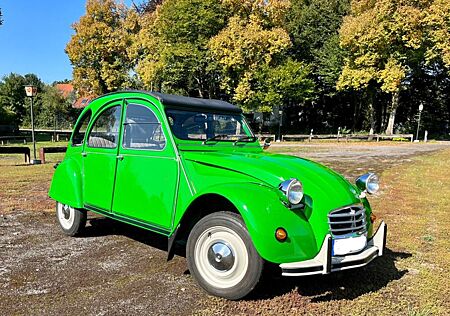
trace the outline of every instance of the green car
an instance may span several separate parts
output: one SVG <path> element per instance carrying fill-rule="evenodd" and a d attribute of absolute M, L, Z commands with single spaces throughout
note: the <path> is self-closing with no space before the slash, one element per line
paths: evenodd
<path fill-rule="evenodd" d="M 63 161 L 56 167 L 49 193 L 50 197 L 56 201 L 56 217 L 64 233 L 73 236 L 82 232 L 89 211 L 167 236 L 168 240 L 168 258 L 172 258 L 176 249 L 185 251 L 189 270 L 200 286 L 211 294 L 230 299 L 241 299 L 255 287 L 261 276 L 264 264 L 275 265 L 283 276 L 299 276 L 328 273 L 363 266 L 383 254 L 386 238 L 386 225 L 383 221 L 375 232 L 373 225 L 373 215 L 365 194 L 378 191 L 378 178 L 372 172 L 361 176 L 354 185 L 327 167 L 306 159 L 266 152 L 252 132 L 245 120 L 240 108 L 223 101 L 192 98 L 152 92 L 124 91 L 105 95 L 94 100 L 83 110 L 76 124 Z"/>

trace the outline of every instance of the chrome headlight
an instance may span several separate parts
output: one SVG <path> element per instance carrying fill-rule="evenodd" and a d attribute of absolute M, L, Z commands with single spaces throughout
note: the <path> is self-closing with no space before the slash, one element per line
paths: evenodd
<path fill-rule="evenodd" d="M 372 194 L 376 193 L 379 189 L 379 179 L 377 175 L 373 173 L 367 173 L 357 178 L 356 183 L 357 187 L 363 191 L 367 191 L 368 193 Z"/>
<path fill-rule="evenodd" d="M 299 180 L 295 179 L 291 179 L 285 181 L 281 183 L 279 187 L 281 191 L 285 194 L 288 200 L 291 204 L 295 205 L 300 203 L 304 195 L 302 183 Z"/>

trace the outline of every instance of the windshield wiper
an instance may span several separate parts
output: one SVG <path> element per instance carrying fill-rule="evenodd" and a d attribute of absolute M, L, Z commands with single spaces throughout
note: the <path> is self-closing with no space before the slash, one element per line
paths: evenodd
<path fill-rule="evenodd" d="M 208 138 L 203 142 L 204 144 L 210 141 L 212 141 L 217 140 L 221 138 L 228 137 L 228 135 L 226 134 L 218 134 L 212 137 Z"/>
<path fill-rule="evenodd" d="M 234 140 L 234 144 L 237 144 L 239 142 L 245 142 L 243 141 L 248 142 L 246 141 L 250 142 L 253 142 L 258 139 L 257 138 L 256 136 L 242 136 L 244 137 L 239 137 L 235 142 Z"/>

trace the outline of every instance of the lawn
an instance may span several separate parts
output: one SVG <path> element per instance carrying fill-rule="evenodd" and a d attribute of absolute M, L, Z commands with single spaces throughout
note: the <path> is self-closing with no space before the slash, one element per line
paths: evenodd
<path fill-rule="evenodd" d="M 248 299 L 234 302 L 208 296 L 198 289 L 189 276 L 184 274 L 186 260 L 178 257 L 169 264 L 165 262 L 165 253 L 118 233 L 115 227 L 109 234 L 107 226 L 101 234 L 85 238 L 63 239 L 53 220 L 54 203 L 46 196 L 53 171 L 53 163 L 62 159 L 63 154 L 49 154 L 50 163 L 35 166 L 25 165 L 20 155 L 0 155 L 0 225 L 2 218 L 23 218 L 28 214 L 33 214 L 33 220 L 19 222 L 0 227 L 0 237 L 12 241 L 12 246 L 0 243 L 0 255 L 17 256 L 16 263 L 0 270 L 0 281 L 11 273 L 11 279 L 0 292 L 0 309 L 21 314 L 34 313 L 42 308 L 45 301 L 50 314 L 66 313 L 66 299 L 79 299 L 78 305 L 94 314 L 100 309 L 113 314 L 118 305 L 123 313 L 148 310 L 152 305 L 167 306 L 174 297 L 181 303 L 170 308 L 181 312 L 181 308 L 198 315 L 236 314 L 243 315 L 294 315 L 303 314 L 326 315 L 450 315 L 450 171 L 450 148 L 425 154 L 418 152 L 399 161 L 396 155 L 359 162 L 343 162 L 336 156 L 323 158 L 323 163 L 342 171 L 347 177 L 359 173 L 368 166 L 381 172 L 382 188 L 380 193 L 370 198 L 378 223 L 382 218 L 388 223 L 388 239 L 386 255 L 363 268 L 330 275 L 299 278 L 270 278 L 265 280 Z M 82 276 L 68 263 L 60 267 L 48 262 L 54 254 L 60 256 L 59 252 L 67 253 L 68 258 L 73 254 L 78 265 L 89 262 L 84 269 L 92 269 L 92 274 Z M 122 249 L 116 260 L 128 260 L 126 264 L 117 266 L 105 280 L 105 272 L 96 272 L 96 262 L 105 263 L 116 255 L 114 249 Z M 320 155 L 332 151 L 329 147 L 320 147 L 315 150 L 295 147 L 285 148 L 283 152 Z M 19 295 L 29 286 L 39 287 L 55 284 L 41 293 L 37 290 L 23 297 Z M 63 285 L 64 275 L 75 278 L 67 290 Z M 34 265 L 47 274 L 29 274 Z M 143 256 L 147 256 L 154 266 L 143 261 Z M 25 239 L 16 234 L 20 226 Z M 38 146 L 54 146 L 54 143 L 45 143 Z M 103 243 L 107 245 L 108 250 L 100 250 Z M 148 282 L 152 282 L 151 289 L 144 288 Z M 156 281 L 154 274 L 163 269 Z M 367 146 L 355 147 L 355 153 Z M 158 295 L 158 300 L 154 302 L 151 295 Z M 23 299 L 28 299 L 30 303 L 22 305 Z M 65 242 L 73 248 L 65 248 Z M 153 293 L 146 298 L 144 293 Z M 87 291 L 91 296 L 85 297 Z"/>
<path fill-rule="evenodd" d="M 274 297 L 264 298 L 264 294 L 259 294 L 263 298 L 237 302 L 227 302 L 217 299 L 199 314 L 211 315 L 220 312 L 227 314 L 303 314 L 326 315 L 450 315 L 450 309 L 450 173 L 448 169 L 450 162 L 450 149 L 433 154 L 416 157 L 409 163 L 386 170 L 381 176 L 383 185 L 381 194 L 370 199 L 379 223 L 380 219 L 384 219 L 388 225 L 388 239 L 386 255 L 365 268 L 328 276 L 272 280 L 260 292 L 279 288 L 292 289 L 288 292 Z"/>

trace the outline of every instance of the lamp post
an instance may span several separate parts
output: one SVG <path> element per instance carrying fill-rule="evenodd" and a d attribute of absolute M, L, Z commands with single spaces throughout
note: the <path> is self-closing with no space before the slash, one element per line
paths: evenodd
<path fill-rule="evenodd" d="M 25 85 L 25 90 L 27 97 L 29 97 L 31 101 L 31 117 L 32 137 L 34 159 L 30 160 L 30 164 L 41 164 L 41 160 L 36 159 L 36 147 L 34 129 L 34 123 L 33 104 L 33 99 L 37 94 L 37 87 L 32 85 L 27 85 L 26 87 Z"/>
<path fill-rule="evenodd" d="M 419 141 L 419 133 L 420 123 L 421 117 L 421 113 L 423 110 L 423 104 L 422 101 L 419 105 L 419 111 L 418 122 L 416 136 L 416 141 Z"/>
<path fill-rule="evenodd" d="M 281 142 L 281 133 L 282 119 L 283 111 L 281 110 L 279 110 L 279 123 L 278 138 L 278 142 Z"/>

